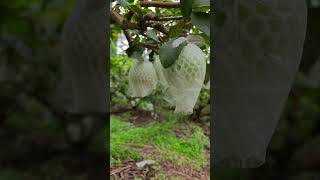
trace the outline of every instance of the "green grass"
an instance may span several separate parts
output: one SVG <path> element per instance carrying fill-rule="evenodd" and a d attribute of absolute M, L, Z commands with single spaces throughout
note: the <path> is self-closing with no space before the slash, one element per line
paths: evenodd
<path fill-rule="evenodd" d="M 204 146 L 209 144 L 209 139 L 204 134 L 201 128 L 194 125 L 190 127 L 194 130 L 184 138 L 178 138 L 172 130 L 181 126 L 180 121 L 171 120 L 164 123 L 151 123 L 143 127 L 135 127 L 131 124 L 122 120 L 119 117 L 111 116 L 111 131 L 110 135 L 111 165 L 118 165 L 127 160 L 141 160 L 141 150 L 144 145 L 151 145 L 157 148 L 162 159 L 171 161 L 179 165 L 185 164 L 192 165 L 194 168 L 199 169 L 204 166 L 207 165 L 208 161 L 204 156 Z M 136 148 L 131 147 L 130 144 L 135 146 Z"/>

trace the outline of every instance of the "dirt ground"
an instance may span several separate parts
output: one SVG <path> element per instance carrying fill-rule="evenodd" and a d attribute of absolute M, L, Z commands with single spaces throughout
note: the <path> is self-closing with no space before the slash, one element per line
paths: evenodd
<path fill-rule="evenodd" d="M 157 164 L 152 166 L 147 166 L 143 169 L 139 169 L 135 161 L 129 161 L 120 166 L 115 166 L 111 167 L 110 172 L 110 178 L 114 180 L 137 179 L 147 180 L 148 179 L 164 179 L 195 180 L 195 179 L 202 180 L 206 180 L 210 179 L 210 165 L 200 171 L 194 170 L 190 164 L 190 166 L 186 165 L 180 166 L 173 163 L 162 158 L 156 148 L 151 146 L 147 145 L 143 147 L 142 153 L 143 159 L 147 159 L 151 157 L 156 160 Z M 142 126 L 147 124 L 154 120 L 150 112 L 142 111 L 131 111 L 130 114 L 129 122 L 133 123 L 136 126 Z M 186 133 L 185 128 L 192 132 L 192 128 L 190 128 L 190 123 L 186 123 L 180 127 L 173 130 L 177 137 L 180 138 L 187 136 L 190 133 Z M 200 123 L 196 124 L 203 129 L 206 136 L 210 136 L 210 128 L 207 124 Z M 205 157 L 210 158 L 210 153 L 209 147 L 206 148 Z M 166 119 L 161 116 L 157 118 L 157 121 L 162 122 Z M 133 144 L 131 148 L 135 148 Z"/>

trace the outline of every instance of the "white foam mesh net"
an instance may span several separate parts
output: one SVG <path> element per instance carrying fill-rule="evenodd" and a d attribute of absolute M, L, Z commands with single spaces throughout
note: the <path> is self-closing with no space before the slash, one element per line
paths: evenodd
<path fill-rule="evenodd" d="M 266 150 L 278 122 L 279 118 L 297 71 L 301 58 L 306 28 L 306 6 L 305 1 L 297 0 L 258 0 L 226 0 L 215 3 L 215 10 L 225 17 L 224 22 L 215 26 L 215 35 L 216 57 L 213 69 L 213 94 L 214 98 L 213 105 L 213 124 L 214 132 L 213 155 L 216 165 L 224 165 L 240 167 L 256 167 L 264 163 Z"/>
<path fill-rule="evenodd" d="M 134 61 L 135 61 L 129 72 L 129 87 L 131 91 L 131 96 L 134 97 L 144 97 L 148 95 L 152 92 L 152 90 L 156 88 L 157 80 L 157 75 L 152 63 L 148 60 L 146 59 L 142 61 L 140 60 L 135 59 Z"/>
<path fill-rule="evenodd" d="M 191 114 L 195 105 L 204 81 L 206 69 L 206 56 L 199 47 L 193 44 L 189 44 L 184 47 L 175 63 L 168 68 L 163 69 L 163 74 L 166 80 L 162 83 L 167 83 L 168 92 L 175 104 L 175 113 L 180 113 Z"/>
<path fill-rule="evenodd" d="M 60 83 L 51 99 L 54 106 L 60 110 L 75 113 L 105 113 L 109 111 L 108 103 L 109 95 L 107 91 L 108 82 L 107 73 L 106 44 L 104 36 L 105 34 L 106 17 L 105 8 L 106 2 L 101 0 L 90 1 L 86 0 L 76 0 L 74 10 L 65 23 L 61 37 L 62 69 L 62 78 Z"/>

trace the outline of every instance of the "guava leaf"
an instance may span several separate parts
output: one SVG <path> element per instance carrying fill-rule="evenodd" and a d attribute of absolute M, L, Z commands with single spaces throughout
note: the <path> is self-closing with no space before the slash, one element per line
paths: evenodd
<path fill-rule="evenodd" d="M 124 7 L 127 7 L 131 10 L 135 12 L 138 16 L 143 15 L 142 9 L 137 5 L 130 3 L 126 0 L 117 0 L 120 5 Z"/>
<path fill-rule="evenodd" d="M 144 48 L 138 46 L 132 45 L 134 46 L 130 46 L 126 51 L 126 52 L 129 57 L 135 58 L 133 59 L 143 60 L 142 53 L 143 55 Z"/>
<path fill-rule="evenodd" d="M 184 19 L 187 20 L 191 19 L 190 18 L 190 17 L 192 10 L 193 0 L 180 0 L 180 9 Z"/>
<path fill-rule="evenodd" d="M 198 47 L 202 47 L 206 45 L 205 39 L 201 36 L 199 35 L 190 35 L 185 39 L 190 43 L 192 43 L 198 46 Z"/>
<path fill-rule="evenodd" d="M 194 26 L 195 26 L 208 36 L 210 36 L 210 14 L 202 12 L 193 12 L 191 15 L 191 19 Z"/>
<path fill-rule="evenodd" d="M 210 5 L 210 0 L 193 0 L 193 4 L 192 8 L 207 7 L 211 6 Z"/>
<path fill-rule="evenodd" d="M 143 11 L 142 10 L 138 5 L 130 4 L 127 6 L 138 15 L 140 16 L 143 15 Z"/>
<path fill-rule="evenodd" d="M 182 21 L 179 22 L 175 25 L 170 28 L 169 33 L 169 37 L 173 38 L 174 37 L 178 37 L 182 33 L 184 29 L 183 29 L 185 25 L 186 24 Z"/>
<path fill-rule="evenodd" d="M 159 52 L 159 57 L 160 61 L 164 68 L 167 68 L 174 64 L 174 63 L 178 58 L 182 50 L 187 44 L 187 42 L 185 41 L 181 43 L 180 44 L 179 46 L 175 47 L 173 47 L 173 44 L 176 39 L 178 39 L 179 38 L 175 38 L 170 40 L 161 46 Z"/>
<path fill-rule="evenodd" d="M 147 36 L 157 42 L 159 42 L 159 37 L 158 39 L 157 32 L 156 31 L 152 29 L 153 30 L 148 30 L 146 33 Z"/>

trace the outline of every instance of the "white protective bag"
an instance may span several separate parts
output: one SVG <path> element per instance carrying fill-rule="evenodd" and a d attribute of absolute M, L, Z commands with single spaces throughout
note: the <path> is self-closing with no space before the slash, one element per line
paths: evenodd
<path fill-rule="evenodd" d="M 213 103 L 211 113 L 213 113 L 213 152 L 214 166 L 223 165 L 237 167 L 258 167 L 264 163 L 266 150 L 275 129 L 299 66 L 303 48 L 306 28 L 306 2 L 302 0 L 220 0 L 215 3 L 217 18 L 214 27 L 216 58 L 213 62 Z"/>
<path fill-rule="evenodd" d="M 74 113 L 105 113 L 109 111 L 108 102 L 109 94 L 107 91 L 108 84 L 107 69 L 107 63 L 106 26 L 106 8 L 107 2 L 103 0 L 77 0 L 73 12 L 66 22 L 65 22 L 61 38 L 62 66 L 62 79 L 52 100 L 55 106 L 61 110 Z"/>
<path fill-rule="evenodd" d="M 168 88 L 167 91 L 166 100 L 171 103 L 175 104 L 175 113 L 180 113 L 189 114 L 193 113 L 193 109 L 196 103 L 201 89 L 204 81 L 206 69 L 206 56 L 199 47 L 192 43 L 188 43 L 182 50 L 178 58 L 173 65 L 167 68 L 163 68 L 158 60 L 154 63 L 158 65 L 157 69 L 162 69 L 163 74 L 164 78 L 162 76 L 160 72 L 160 78 L 162 84 Z M 161 79 L 166 79 L 162 81 Z"/>
<path fill-rule="evenodd" d="M 134 97 L 144 97 L 148 95 L 156 88 L 157 82 L 157 76 L 155 68 L 154 68 L 152 63 L 147 59 L 141 60 L 134 59 L 134 63 L 129 72 L 129 88 L 131 91 L 131 96 Z"/>

